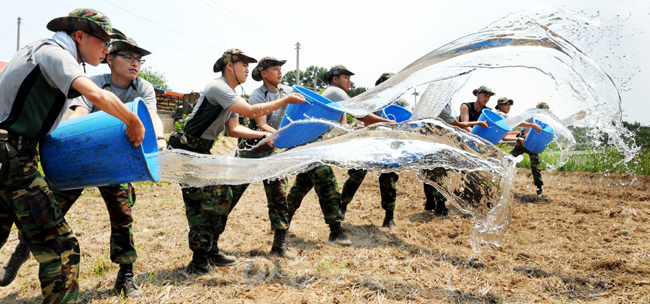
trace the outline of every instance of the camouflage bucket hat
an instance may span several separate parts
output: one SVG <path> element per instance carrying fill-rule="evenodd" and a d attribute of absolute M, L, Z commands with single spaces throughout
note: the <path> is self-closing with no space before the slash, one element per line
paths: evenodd
<path fill-rule="evenodd" d="M 344 75 L 355 75 L 355 74 L 348 70 L 345 66 L 341 65 L 336 65 L 331 67 L 329 71 L 324 74 L 323 79 L 328 84 L 331 78 L 331 77 L 343 74 Z"/>
<path fill-rule="evenodd" d="M 229 62 L 235 63 L 242 60 L 246 60 L 250 63 L 256 63 L 257 60 L 251 57 L 246 55 L 242 50 L 234 48 L 225 51 L 222 56 L 215 63 L 212 70 L 216 73 L 222 71 L 222 67 Z"/>
<path fill-rule="evenodd" d="M 514 103 L 515 102 L 511 99 L 506 98 L 508 97 L 502 97 L 498 99 L 498 105 L 504 105 L 510 103 L 512 106 Z"/>
<path fill-rule="evenodd" d="M 124 39 L 113 40 L 111 43 L 110 54 L 113 55 L 120 51 L 131 51 L 139 54 L 143 57 L 152 53 L 138 46 L 134 39 L 124 37 Z M 102 63 L 107 63 L 107 59 L 105 57 Z"/>
<path fill-rule="evenodd" d="M 65 17 L 59 17 L 51 20 L 47 25 L 48 30 L 55 32 L 60 31 L 67 31 L 65 32 L 80 30 L 107 39 L 115 37 L 116 35 L 113 31 L 111 23 L 108 17 L 99 11 L 91 8 L 80 8 L 72 11 Z"/>
<path fill-rule="evenodd" d="M 387 73 L 383 73 L 380 77 L 375 83 L 376 86 L 382 83 L 390 78 L 395 74 L 388 72 Z"/>
<path fill-rule="evenodd" d="M 545 102 L 539 102 L 536 106 L 537 109 L 549 109 L 549 105 Z"/>
<path fill-rule="evenodd" d="M 262 71 L 269 67 L 274 66 L 281 66 L 286 63 L 287 60 L 279 60 L 274 57 L 273 57 L 267 56 L 269 57 L 264 57 L 258 62 L 257 66 L 253 69 L 252 74 L 252 78 L 256 81 L 260 81 L 262 80 L 261 71 Z"/>
<path fill-rule="evenodd" d="M 476 96 L 480 93 L 486 93 L 492 96 L 496 94 L 488 87 L 484 86 L 481 86 L 477 89 L 473 90 L 473 95 Z"/>

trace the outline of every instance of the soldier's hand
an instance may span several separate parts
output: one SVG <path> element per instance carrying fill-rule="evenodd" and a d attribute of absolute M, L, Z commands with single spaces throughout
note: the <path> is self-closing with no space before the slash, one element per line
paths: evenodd
<path fill-rule="evenodd" d="M 287 98 L 288 102 L 292 104 L 299 104 L 306 101 L 303 95 L 299 93 L 292 93 L 287 96 Z"/>
<path fill-rule="evenodd" d="M 484 128 L 488 128 L 488 125 L 486 121 L 481 121 L 477 124 L 480 126 Z"/>
<path fill-rule="evenodd" d="M 532 127 L 534 129 L 538 132 L 541 132 L 542 130 L 541 126 L 537 125 L 538 124 L 533 124 Z"/>
<path fill-rule="evenodd" d="M 136 147 L 140 146 L 140 145 L 144 139 L 145 135 L 145 128 L 142 123 L 139 119 L 132 121 L 131 124 L 127 125 L 125 131 L 130 141 L 132 141 Z"/>

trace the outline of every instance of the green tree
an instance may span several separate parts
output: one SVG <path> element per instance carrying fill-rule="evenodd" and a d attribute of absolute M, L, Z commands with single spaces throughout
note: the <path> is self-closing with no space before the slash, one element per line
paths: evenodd
<path fill-rule="evenodd" d="M 328 70 L 326 68 L 314 66 L 313 65 L 308 67 L 305 71 L 300 71 L 300 85 L 307 88 L 314 89 L 318 91 L 324 88 L 328 85 L 324 80 L 323 82 L 323 77 Z M 296 84 L 296 70 L 291 70 L 284 75 L 282 79 L 282 84 L 291 86 Z"/>
<path fill-rule="evenodd" d="M 354 83 L 355 82 L 351 82 L 350 90 L 347 92 L 348 96 L 353 97 L 354 97 L 367 91 L 367 88 L 363 87 L 359 87 L 357 88 Z"/>
<path fill-rule="evenodd" d="M 140 71 L 141 72 L 137 75 L 148 81 L 156 88 L 171 91 L 171 88 L 167 85 L 167 80 L 163 72 L 155 71 L 150 67 L 147 67 Z"/>

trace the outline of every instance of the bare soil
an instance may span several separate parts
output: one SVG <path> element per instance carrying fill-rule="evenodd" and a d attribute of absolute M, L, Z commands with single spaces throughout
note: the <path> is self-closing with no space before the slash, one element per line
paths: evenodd
<path fill-rule="evenodd" d="M 543 172 L 546 185 L 543 197 L 536 196 L 530 171 L 521 169 L 514 180 L 512 198 L 512 222 L 500 247 L 491 247 L 483 253 L 474 253 L 469 245 L 473 225 L 471 219 L 458 214 L 440 218 L 425 212 L 422 185 L 412 173 L 400 174 L 395 229 L 381 228 L 384 212 L 381 208 L 377 176 L 368 175 L 351 205 L 344 227 L 354 245 L 346 247 L 327 244 L 328 230 L 313 191 L 308 195 L 294 218 L 288 239 L 291 250 L 299 256 L 295 261 L 268 256 L 273 237 L 268 218 L 265 195 L 261 183 L 252 184 L 231 215 L 220 243 L 221 249 L 238 257 L 239 262 L 236 266 L 217 268 L 212 274 L 198 277 L 187 275 L 183 270 L 192 257 L 186 241 L 188 229 L 180 188 L 177 184 L 136 184 L 137 201 L 133 211 L 136 218 L 134 229 L 139 258 L 134 265 L 138 283 L 146 296 L 139 299 L 124 299 L 117 296 L 112 287 L 119 267 L 109 260 L 109 221 L 105 206 L 97 189 L 88 189 L 66 217 L 81 243 L 82 256 L 80 281 L 82 302 L 87 303 L 389 303 L 406 302 L 443 303 L 551 303 L 578 302 L 601 303 L 650 303 L 650 204 L 650 177 L 607 174 Z M 0 303 L 36 303 L 41 301 L 37 263 L 32 257 L 23 267 L 12 284 L 0 289 Z M 18 241 L 14 232 L 0 253 L 0 260 L 5 262 Z M 341 186 L 347 177 L 346 170 L 335 169 Z"/>

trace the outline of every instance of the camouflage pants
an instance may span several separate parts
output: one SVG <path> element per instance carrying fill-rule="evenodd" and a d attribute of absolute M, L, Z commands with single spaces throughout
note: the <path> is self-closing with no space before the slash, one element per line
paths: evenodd
<path fill-rule="evenodd" d="M 384 210 L 394 211 L 396 208 L 395 202 L 397 196 L 395 183 L 398 181 L 399 177 L 398 173 L 391 172 L 389 173 L 384 173 L 379 175 L 379 182 L 381 197 L 381 205 Z M 341 195 L 341 204 L 342 208 L 347 209 L 347 207 L 352 200 L 354 196 L 364 179 L 368 171 L 356 169 L 349 169 L 348 171 L 349 177 L 344 184 Z"/>
<path fill-rule="evenodd" d="M 109 214 L 111 225 L 110 250 L 110 258 L 114 263 L 123 264 L 133 264 L 137 259 L 137 253 L 134 244 L 133 231 L 132 224 L 133 226 L 132 208 L 135 202 L 136 198 L 133 186 L 130 184 L 118 184 L 98 187 L 106 205 Z M 64 190 L 60 190 L 53 188 L 54 195 L 64 215 L 67 213 L 83 192 L 83 189 Z"/>
<path fill-rule="evenodd" d="M 44 303 L 77 303 L 79 295 L 78 277 L 79 273 L 80 249 L 78 242 L 71 229 L 65 220 L 62 212 L 48 184 L 41 173 L 37 171 L 38 165 L 35 159 L 36 150 L 26 152 L 20 151 L 17 156 L 20 163 L 19 172 L 4 183 L 0 185 L 0 215 L 2 231 L 0 236 L 4 238 L 0 242 L 4 244 L 10 228 L 15 223 L 23 240 L 39 264 L 39 279 L 41 286 Z"/>
<path fill-rule="evenodd" d="M 521 154 L 527 153 L 529 156 L 531 164 L 531 168 L 535 186 L 543 186 L 543 181 L 542 177 L 540 163 L 541 165 L 541 160 L 538 154 L 535 154 L 529 151 L 518 141 L 514 148 L 510 153 L 511 155 L 516 156 L 523 155 Z"/>
<path fill-rule="evenodd" d="M 341 196 L 339 192 L 338 182 L 330 166 L 322 165 L 309 171 L 297 175 L 295 182 L 287 197 L 287 201 L 289 208 L 289 221 L 301 204 L 303 199 L 312 188 L 314 188 L 319 199 L 319 203 L 326 223 L 331 224 L 342 221 L 340 209 Z"/>
<path fill-rule="evenodd" d="M 187 187 L 182 189 L 184 204 L 185 202 L 186 214 L 190 230 L 188 234 L 188 240 L 189 246 L 192 251 L 202 251 L 209 252 L 212 247 L 213 242 L 218 239 L 220 234 L 224 231 L 228 216 L 237 203 L 248 186 L 248 184 L 242 185 L 223 185 L 200 187 Z"/>
<path fill-rule="evenodd" d="M 425 182 L 423 183 L 424 187 L 424 191 L 426 199 L 426 204 L 430 205 L 435 206 L 439 203 L 443 203 L 443 204 L 447 201 L 446 197 L 442 194 L 433 186 Z M 437 168 L 430 170 L 424 170 L 425 176 L 432 181 L 436 182 L 440 182 L 441 179 L 447 174 L 445 169 L 441 168 Z"/>

